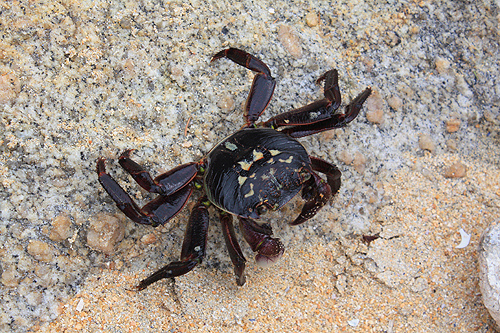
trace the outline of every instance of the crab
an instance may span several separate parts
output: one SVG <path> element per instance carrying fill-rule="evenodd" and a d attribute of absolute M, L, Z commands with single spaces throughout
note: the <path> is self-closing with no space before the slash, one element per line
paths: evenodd
<path fill-rule="evenodd" d="M 205 255 L 209 222 L 209 206 L 213 207 L 218 213 L 227 249 L 233 265 L 237 286 L 245 285 L 245 269 L 246 261 L 237 239 L 233 222 L 233 215 L 239 220 L 239 229 L 244 239 L 255 253 L 255 261 L 263 267 L 274 263 L 283 255 L 284 247 L 279 238 L 275 238 L 269 223 L 255 222 L 268 211 L 278 210 L 300 192 L 305 202 L 299 215 L 289 224 L 298 225 L 312 218 L 338 191 L 341 185 L 341 172 L 336 166 L 322 159 L 310 156 L 297 138 L 345 126 L 356 118 L 365 101 L 371 93 L 371 87 L 366 88 L 347 105 L 345 113 L 336 113 L 341 101 L 337 69 L 329 70 L 317 79 L 317 83 L 324 81 L 324 98 L 300 108 L 279 114 L 262 123 L 257 121 L 271 100 L 276 84 L 267 65 L 256 57 L 240 49 L 230 48 L 221 51 L 213 56 L 211 62 L 221 58 L 226 58 L 256 73 L 247 100 L 244 112 L 245 123 L 243 127 L 221 141 L 199 161 L 181 165 L 154 178 L 141 166 L 130 158 L 132 150 L 125 151 L 119 158 L 119 164 L 145 190 L 159 195 L 141 208 L 106 171 L 104 158 L 98 158 L 96 169 L 100 183 L 122 212 L 134 222 L 155 227 L 164 224 L 179 213 L 195 190 L 202 192 L 188 219 L 179 260 L 170 263 L 140 282 L 134 289 L 142 290 L 158 280 L 180 276 L 186 274 L 202 261 Z M 320 177 L 318 173 L 324 174 L 327 178 Z"/>

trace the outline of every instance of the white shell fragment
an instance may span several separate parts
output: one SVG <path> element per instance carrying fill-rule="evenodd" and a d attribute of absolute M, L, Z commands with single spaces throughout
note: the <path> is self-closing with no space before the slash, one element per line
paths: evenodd
<path fill-rule="evenodd" d="M 76 307 L 76 310 L 80 312 L 82 311 L 84 307 L 84 303 L 83 299 L 80 299 Z"/>
<path fill-rule="evenodd" d="M 351 327 L 355 327 L 358 326 L 358 325 L 360 321 L 359 319 L 351 319 L 353 320 L 349 320 L 348 323 Z"/>
<path fill-rule="evenodd" d="M 472 235 L 468 234 L 461 228 L 459 231 L 461 236 L 461 241 L 459 245 L 455 247 L 459 249 L 464 248 L 469 244 L 471 236 Z"/>

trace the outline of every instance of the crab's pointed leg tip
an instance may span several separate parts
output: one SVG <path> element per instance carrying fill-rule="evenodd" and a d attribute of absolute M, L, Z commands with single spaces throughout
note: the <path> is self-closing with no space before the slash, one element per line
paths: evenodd
<path fill-rule="evenodd" d="M 244 285 L 246 281 L 246 277 L 244 276 L 240 277 L 238 277 L 236 278 L 236 282 L 238 286 L 242 286 Z"/>
<path fill-rule="evenodd" d="M 140 283 L 139 285 L 132 287 L 133 288 L 129 290 L 133 291 L 138 292 L 143 290 L 147 288 L 146 287 L 141 285 Z"/>
<path fill-rule="evenodd" d="M 226 50 L 223 50 L 219 52 L 212 56 L 211 60 L 210 61 L 211 63 L 217 60 L 226 56 Z"/>
<path fill-rule="evenodd" d="M 134 287 L 129 287 L 125 288 L 126 291 L 135 292 L 142 290 L 143 289 L 138 289 L 138 286 L 132 286 Z"/>

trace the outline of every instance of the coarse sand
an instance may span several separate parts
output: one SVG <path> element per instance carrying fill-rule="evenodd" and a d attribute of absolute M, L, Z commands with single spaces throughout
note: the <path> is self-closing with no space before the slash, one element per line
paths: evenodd
<path fill-rule="evenodd" d="M 483 305 L 478 285 L 477 251 L 481 234 L 490 224 L 500 221 L 500 102 L 499 1 L 258 1 L 58 1 L 0 1 L 0 332 L 435 332 L 493 332 L 496 325 Z M 301 212 L 302 200 L 296 197 L 278 212 L 270 212 L 265 218 L 286 247 L 283 257 L 269 269 L 256 266 L 252 252 L 236 232 L 247 260 L 246 285 L 238 288 L 216 215 L 212 208 L 206 257 L 193 271 L 176 279 L 159 281 L 140 292 L 132 291 L 139 281 L 179 257 L 185 225 L 199 191 L 176 217 L 158 228 L 135 224 L 123 215 L 97 181 L 96 160 L 104 156 L 108 171 L 140 205 L 155 197 L 140 188 L 120 167 L 116 160 L 125 149 L 133 149 L 132 158 L 156 176 L 183 163 L 200 160 L 218 142 L 243 126 L 242 110 L 255 74 L 225 59 L 210 63 L 213 54 L 228 47 L 239 47 L 266 62 L 278 84 L 262 120 L 323 98 L 322 86 L 314 82 L 329 69 L 337 68 L 343 103 L 338 112 L 369 85 L 374 90 L 356 119 L 345 127 L 299 139 L 310 154 L 336 164 L 342 172 L 341 190 L 312 220 L 295 227 L 287 225 Z"/>

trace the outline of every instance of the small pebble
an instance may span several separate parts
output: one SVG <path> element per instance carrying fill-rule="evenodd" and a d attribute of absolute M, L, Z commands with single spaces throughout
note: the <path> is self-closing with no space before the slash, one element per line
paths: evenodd
<path fill-rule="evenodd" d="M 392 96 L 388 99 L 388 103 L 390 107 L 396 111 L 402 110 L 401 109 L 403 104 L 402 99 L 397 96 Z"/>
<path fill-rule="evenodd" d="M 466 176 L 466 173 L 467 169 L 465 165 L 460 162 L 457 162 L 445 169 L 444 176 L 447 178 L 462 178 Z"/>
<path fill-rule="evenodd" d="M 459 74 L 457 75 L 456 76 L 456 86 L 461 94 L 468 98 L 470 98 L 474 95 L 472 91 L 470 89 L 468 84 L 465 79 L 463 75 Z"/>
<path fill-rule="evenodd" d="M 123 17 L 120 21 L 119 23 L 121 28 L 126 29 L 130 29 L 132 26 L 132 22 L 130 18 L 128 17 Z"/>
<path fill-rule="evenodd" d="M 410 29 L 410 33 L 414 35 L 419 33 L 420 29 L 420 27 L 418 26 L 412 26 Z"/>
<path fill-rule="evenodd" d="M 100 213 L 93 219 L 91 221 L 87 235 L 87 243 L 89 247 L 110 255 L 114 250 L 115 244 L 123 239 L 124 235 L 124 227 L 117 217 L 113 215 L 105 213 Z"/>
<path fill-rule="evenodd" d="M 450 66 L 450 62 L 446 59 L 442 58 L 437 58 L 435 62 L 436 69 L 439 74 L 443 74 L 447 72 Z"/>
<path fill-rule="evenodd" d="M 217 102 L 217 105 L 224 113 L 234 110 L 235 104 L 233 97 L 229 94 L 226 94 L 220 98 Z"/>
<path fill-rule="evenodd" d="M 416 293 L 419 293 L 428 289 L 428 283 L 426 279 L 422 277 L 417 277 L 419 278 L 416 278 L 413 284 L 412 286 L 411 284 L 411 290 Z"/>
<path fill-rule="evenodd" d="M 349 320 L 348 323 L 351 327 L 355 327 L 358 326 L 358 325 L 360 321 L 359 319 L 351 319 L 353 320 Z"/>
<path fill-rule="evenodd" d="M 52 228 L 50 232 L 49 238 L 54 241 L 63 241 L 66 239 L 70 238 L 72 235 L 71 224 L 72 226 L 70 218 L 66 215 L 58 215 L 52 222 Z"/>
<path fill-rule="evenodd" d="M 177 80 L 178 79 L 183 76 L 184 72 L 182 66 L 175 64 L 170 67 L 170 73 L 173 78 Z"/>
<path fill-rule="evenodd" d="M 27 252 L 35 258 L 36 260 L 46 262 L 51 262 L 57 254 L 57 250 L 47 243 L 42 241 L 36 240 L 31 240 L 27 248 Z"/>
<path fill-rule="evenodd" d="M 354 167 L 354 168 L 358 173 L 362 173 L 365 171 L 366 165 L 366 157 L 359 152 L 357 152 L 354 154 L 354 158 L 352 163 Z"/>
<path fill-rule="evenodd" d="M 295 33 L 292 28 L 286 25 L 280 25 L 278 32 L 278 38 L 281 43 L 284 47 L 293 57 L 298 59 L 302 57 L 302 49 L 301 44 L 299 38 Z"/>
<path fill-rule="evenodd" d="M 369 205 L 370 204 L 374 204 L 379 200 L 379 196 L 377 191 L 371 189 L 367 191 L 367 196 Z"/>
<path fill-rule="evenodd" d="M 449 133 L 457 132 L 459 129 L 461 122 L 460 120 L 456 119 L 451 119 L 446 122 L 446 131 Z"/>
<path fill-rule="evenodd" d="M 152 244 L 156 242 L 157 240 L 157 238 L 155 234 L 153 233 L 152 233 L 144 235 L 141 239 L 141 243 L 145 244 L 146 245 Z"/>
<path fill-rule="evenodd" d="M 485 110 L 483 114 L 484 118 L 489 122 L 495 124 L 497 123 L 497 119 L 495 118 L 498 118 L 494 113 L 488 110 Z"/>
<path fill-rule="evenodd" d="M 419 137 L 419 145 L 420 149 L 429 151 L 434 154 L 436 147 L 435 143 L 432 140 L 429 134 L 421 134 Z"/>
<path fill-rule="evenodd" d="M 401 40 L 400 36 L 394 31 L 387 31 L 385 36 L 384 38 L 384 42 L 390 47 L 394 47 L 400 44 Z"/>
<path fill-rule="evenodd" d="M 80 299 L 75 309 L 80 312 L 82 311 L 84 307 L 84 303 L 83 299 Z"/>
<path fill-rule="evenodd" d="M 342 295 L 343 295 L 347 286 L 347 277 L 343 274 L 341 274 L 337 276 L 337 280 L 336 281 L 335 286 L 338 292 Z"/>
<path fill-rule="evenodd" d="M 0 75 L 0 102 L 1 104 L 10 102 L 14 101 L 21 90 L 21 85 L 18 77 L 11 73 Z"/>
<path fill-rule="evenodd" d="M 3 272 L 0 280 L 4 286 L 9 287 L 17 287 L 19 283 L 20 277 L 21 277 L 19 273 L 14 265 L 12 265 L 3 271 Z"/>
<path fill-rule="evenodd" d="M 123 64 L 123 69 L 128 76 L 131 77 L 135 76 L 135 65 L 132 59 L 128 58 Z"/>
<path fill-rule="evenodd" d="M 367 100 L 365 104 L 366 110 L 366 119 L 372 123 L 381 124 L 384 122 L 384 117 L 383 107 L 384 105 L 383 100 L 380 94 L 377 90 L 374 90 L 370 96 Z"/>
<path fill-rule="evenodd" d="M 456 141 L 452 139 L 448 139 L 446 142 L 447 147 L 452 151 L 458 150 L 457 149 L 457 145 Z"/>
<path fill-rule="evenodd" d="M 30 306 L 37 306 L 43 303 L 43 293 L 40 291 L 36 290 L 27 294 L 25 297 L 27 302 Z"/>
<path fill-rule="evenodd" d="M 319 18 L 318 14 L 313 11 L 310 11 L 310 12 L 306 14 L 305 21 L 306 19 L 306 24 L 310 27 L 314 27 L 318 25 L 320 21 L 319 22 Z"/>
<path fill-rule="evenodd" d="M 344 164 L 349 165 L 353 162 L 354 158 L 350 152 L 346 150 L 344 150 L 340 152 L 339 153 L 337 156 L 338 159 L 344 163 Z"/>
<path fill-rule="evenodd" d="M 375 61 L 371 58 L 364 56 L 360 58 L 362 62 L 365 66 L 366 71 L 371 73 L 375 65 Z"/>
<path fill-rule="evenodd" d="M 384 117 L 384 113 L 382 108 L 376 108 L 376 109 L 369 110 L 371 109 L 367 109 L 366 116 L 367 120 L 372 123 L 377 124 L 383 124 L 385 120 Z"/>

